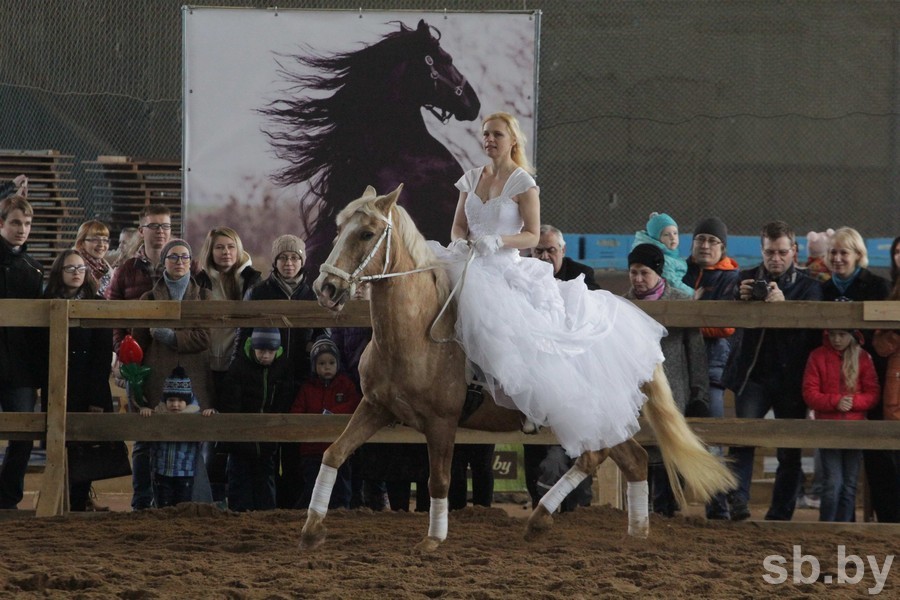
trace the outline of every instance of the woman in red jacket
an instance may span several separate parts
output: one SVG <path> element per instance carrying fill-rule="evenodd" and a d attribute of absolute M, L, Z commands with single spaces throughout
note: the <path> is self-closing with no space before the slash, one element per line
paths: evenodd
<path fill-rule="evenodd" d="M 803 378 L 803 396 L 806 403 L 813 410 L 815 419 L 850 420 L 866 420 L 866 412 L 878 403 L 880 390 L 871 356 L 859 346 L 863 339 L 859 331 L 831 330 L 825 332 L 823 345 L 812 352 L 809 357 Z M 858 449 L 820 449 L 823 471 L 823 489 L 820 508 L 820 521 L 851 522 L 855 520 L 855 497 L 862 451 Z"/>

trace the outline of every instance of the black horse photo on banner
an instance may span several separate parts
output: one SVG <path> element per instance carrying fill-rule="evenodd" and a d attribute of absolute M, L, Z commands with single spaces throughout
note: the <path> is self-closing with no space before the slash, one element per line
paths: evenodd
<path fill-rule="evenodd" d="M 275 174 L 275 182 L 284 186 L 306 182 L 309 188 L 301 200 L 301 218 L 308 233 L 306 273 L 314 279 L 335 238 L 335 214 L 370 184 L 378 190 L 389 190 L 405 184 L 400 200 L 426 238 L 447 242 L 458 195 L 454 184 L 464 171 L 455 156 L 427 130 L 422 107 L 445 124 L 452 118 L 468 122 L 478 118 L 481 105 L 473 87 L 453 64 L 453 59 L 440 45 L 440 30 L 420 19 L 415 29 L 397 21 L 398 30 L 359 50 L 327 56 L 294 55 L 296 61 L 314 72 L 310 74 L 293 74 L 288 67 L 280 71 L 299 95 L 277 99 L 261 110 L 273 123 L 266 131 L 277 157 L 288 163 Z"/>

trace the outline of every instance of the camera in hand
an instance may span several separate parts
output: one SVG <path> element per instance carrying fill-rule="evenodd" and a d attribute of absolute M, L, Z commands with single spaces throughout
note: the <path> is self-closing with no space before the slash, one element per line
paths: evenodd
<path fill-rule="evenodd" d="M 769 283 L 764 279 L 758 279 L 753 282 L 750 293 L 750 300 L 762 301 L 767 298 L 769 291 Z"/>

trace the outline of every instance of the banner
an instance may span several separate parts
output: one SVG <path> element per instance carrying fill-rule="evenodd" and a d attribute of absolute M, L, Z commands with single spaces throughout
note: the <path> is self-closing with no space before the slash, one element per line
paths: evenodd
<path fill-rule="evenodd" d="M 334 214 L 371 184 L 382 194 L 404 183 L 401 200 L 426 238 L 447 242 L 458 195 L 453 185 L 463 171 L 488 162 L 481 150 L 480 121 L 486 115 L 500 110 L 516 114 L 533 150 L 536 115 L 538 13 L 368 12 L 184 7 L 184 234 L 197 249 L 210 227 L 226 225 L 238 231 L 257 268 L 268 273 L 270 242 L 280 234 L 292 233 L 306 240 L 313 275 L 331 248 Z"/>

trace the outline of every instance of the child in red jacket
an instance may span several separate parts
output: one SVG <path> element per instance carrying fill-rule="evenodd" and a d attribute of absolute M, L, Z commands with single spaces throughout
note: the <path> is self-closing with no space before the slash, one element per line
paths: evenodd
<path fill-rule="evenodd" d="M 313 345 L 310 355 L 310 362 L 313 376 L 304 382 L 295 399 L 291 409 L 291 413 L 322 414 L 352 414 L 360 402 L 360 394 L 351 378 L 340 371 L 339 350 L 330 338 L 322 336 Z M 297 508 L 308 508 L 324 452 L 330 443 L 300 443 L 301 470 L 303 478 L 303 490 Z M 337 477 L 328 508 L 349 508 L 352 493 L 350 464 L 348 460 L 338 470 Z"/>
<path fill-rule="evenodd" d="M 812 352 L 809 357 L 803 378 L 803 396 L 806 403 L 814 412 L 814 419 L 849 420 L 866 420 L 866 412 L 877 404 L 881 392 L 871 356 L 859 346 L 863 339 L 860 331 L 830 330 L 825 332 L 823 345 Z M 855 520 L 855 496 L 862 451 L 858 449 L 820 449 L 823 472 L 823 489 L 820 508 L 820 521 L 851 522 Z"/>

